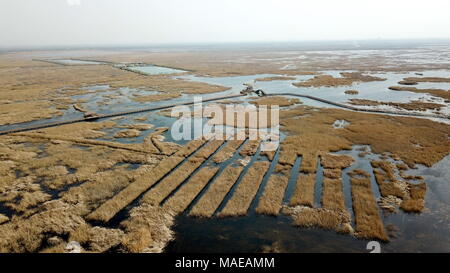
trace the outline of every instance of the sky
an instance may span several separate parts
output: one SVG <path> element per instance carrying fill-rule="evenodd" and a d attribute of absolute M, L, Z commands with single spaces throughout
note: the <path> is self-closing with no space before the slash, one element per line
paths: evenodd
<path fill-rule="evenodd" d="M 255 42 L 327 40 L 405 39 L 428 38 L 450 38 L 450 1 L 446 0 L 338 0 L 182 0 L 0 0 L 0 47 L 78 46 L 137 45 L 192 43 Z"/>

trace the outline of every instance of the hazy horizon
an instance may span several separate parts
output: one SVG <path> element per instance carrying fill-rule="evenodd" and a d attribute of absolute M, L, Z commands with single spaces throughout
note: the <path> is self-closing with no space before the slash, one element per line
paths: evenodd
<path fill-rule="evenodd" d="M 0 32 L 2 36 L 1 48 L 78 47 L 98 47 L 162 45 L 190 45 L 249 43 L 285 43 L 368 40 L 424 40 L 428 39 L 443 40 L 450 39 L 450 17 L 446 14 L 450 7 L 450 2 L 437 0 L 421 1 L 393 1 L 381 0 L 376 2 L 351 0 L 336 1 L 320 0 L 313 1 L 279 0 L 249 0 L 243 1 L 231 0 L 223 1 L 193 0 L 189 1 L 175 0 L 158 1 L 150 0 L 4 0 L 0 2 Z"/>

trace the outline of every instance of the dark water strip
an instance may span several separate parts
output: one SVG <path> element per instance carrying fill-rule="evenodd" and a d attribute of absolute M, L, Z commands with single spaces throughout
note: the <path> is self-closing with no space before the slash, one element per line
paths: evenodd
<path fill-rule="evenodd" d="M 288 186 L 287 186 L 285 195 L 283 200 L 283 204 L 289 204 L 289 202 L 291 198 L 295 191 L 296 186 L 298 177 L 300 173 L 299 171 L 301 166 L 302 158 L 301 156 L 297 156 L 296 160 L 292 169 L 291 172 L 288 182 Z"/>
<path fill-rule="evenodd" d="M 260 198 L 263 193 L 265 187 L 268 182 L 269 178 L 272 174 L 278 162 L 278 161 L 280 149 L 278 146 L 278 148 L 269 167 L 269 168 L 264 177 L 256 194 L 254 199 L 253 199 L 248 211 L 247 215 L 251 216 L 255 214 L 255 210 Z"/>
<path fill-rule="evenodd" d="M 319 156 L 317 160 L 316 174 L 314 190 L 314 201 L 315 207 L 320 208 L 321 206 L 321 202 L 323 183 L 323 168 L 321 164 L 321 159 Z"/>

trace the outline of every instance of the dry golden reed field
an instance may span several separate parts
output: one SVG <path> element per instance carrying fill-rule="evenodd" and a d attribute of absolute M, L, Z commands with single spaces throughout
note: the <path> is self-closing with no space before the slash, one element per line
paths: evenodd
<path fill-rule="evenodd" d="M 282 96 L 260 97 L 249 95 L 248 102 L 253 105 L 280 105 L 280 129 L 283 135 L 279 148 L 273 152 L 261 151 L 261 141 L 247 138 L 218 140 L 200 139 L 179 143 L 166 137 L 171 128 L 152 121 L 170 116 L 169 110 L 81 122 L 4 135 L 0 135 L 0 252 L 68 252 L 74 250 L 67 246 L 72 241 L 79 242 L 82 252 L 163 252 L 166 245 L 177 238 L 173 228 L 179 215 L 198 218 L 247 217 L 252 214 L 274 217 L 288 216 L 300 234 L 304 229 L 321 229 L 362 240 L 367 239 L 388 242 L 395 239 L 389 233 L 384 220 L 386 214 L 406 213 L 419 216 L 434 209 L 427 207 L 427 179 L 409 172 L 421 166 L 431 168 L 450 154 L 450 124 L 425 118 L 357 112 L 333 107 L 317 107 L 308 105 L 301 99 Z M 60 52 L 20 52 L 0 54 L 0 125 L 4 130 L 15 124 L 27 125 L 63 117 L 69 111 L 81 115 L 92 110 L 92 104 L 82 96 L 100 96 L 95 105 L 114 108 L 114 99 L 122 99 L 120 92 L 114 96 L 105 93 L 129 88 L 142 91 L 128 97 L 130 102 L 145 106 L 167 100 L 228 91 L 231 87 L 184 79 L 179 76 L 189 74 L 211 78 L 263 74 L 276 74 L 280 76 L 260 77 L 255 82 L 290 81 L 301 75 L 310 75 L 311 79 L 292 83 L 298 88 L 350 86 L 354 83 L 383 82 L 383 77 L 368 75 L 367 71 L 393 73 L 445 68 L 439 64 L 415 64 L 411 62 L 396 62 L 395 68 L 385 66 L 392 59 L 367 57 L 326 59 L 318 52 L 305 53 L 306 59 L 294 61 L 294 69 L 281 69 L 278 59 L 289 53 L 265 50 L 247 51 L 202 51 L 158 52 L 132 51 L 91 51 L 87 58 L 83 50 Z M 448 102 L 450 91 L 442 89 L 414 87 L 418 83 L 449 83 L 450 77 L 409 77 L 397 86 L 389 86 L 392 92 L 413 92 L 433 95 Z M 352 105 L 365 106 L 385 105 L 408 110 L 426 111 L 442 108 L 442 102 L 381 102 L 367 99 L 350 99 L 359 92 L 350 88 L 346 91 Z M 120 63 L 144 63 L 187 71 L 174 75 L 145 75 L 116 67 Z M 95 60 L 105 62 L 97 65 L 64 65 L 46 61 L 56 54 L 73 58 Z M 340 77 L 321 74 L 322 70 L 353 70 L 358 72 L 343 72 Z M 352 150 L 355 145 L 365 146 L 356 157 L 338 152 Z M 370 160 L 370 172 L 355 166 L 361 159 Z M 338 130 L 332 125 L 340 119 L 349 124 Z M 220 107 L 237 102 L 231 99 L 216 102 Z M 292 196 L 285 200 L 289 183 L 294 183 Z M 344 194 L 345 178 L 349 181 L 349 201 Z M 85 87 L 107 85 L 107 88 L 94 90 Z M 243 129 L 255 129 L 247 122 Z M 229 125 L 230 120 L 223 120 L 222 124 Z M 300 159 L 299 169 L 293 168 Z"/>

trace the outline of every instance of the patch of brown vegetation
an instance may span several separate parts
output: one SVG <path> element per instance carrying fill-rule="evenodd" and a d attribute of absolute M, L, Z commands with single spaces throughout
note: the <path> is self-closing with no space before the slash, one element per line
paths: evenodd
<path fill-rule="evenodd" d="M 131 138 L 138 137 L 140 135 L 140 131 L 135 129 L 126 129 L 128 130 L 123 130 L 118 132 L 113 136 L 116 138 Z"/>
<path fill-rule="evenodd" d="M 248 142 L 244 144 L 239 153 L 242 156 L 251 156 L 255 155 L 260 144 L 260 141 L 256 140 L 249 140 Z"/>
<path fill-rule="evenodd" d="M 193 155 L 189 160 L 193 162 L 204 160 L 205 160 L 221 146 L 224 142 L 224 140 L 211 140 L 210 142 Z"/>
<path fill-rule="evenodd" d="M 278 159 L 278 163 L 282 165 L 288 165 L 292 166 L 294 165 L 297 158 L 297 153 L 296 155 L 295 151 L 290 150 L 289 146 L 287 145 L 281 145 L 280 151 Z"/>
<path fill-rule="evenodd" d="M 79 252 L 106 252 L 114 248 L 121 252 L 143 252 L 150 253 L 154 252 L 158 253 L 162 252 L 165 246 L 173 237 L 173 232 L 169 229 L 173 224 L 173 213 L 158 207 L 153 207 L 146 204 L 133 208 L 130 212 L 129 218 L 121 223 L 119 228 L 114 229 L 101 227 L 93 227 L 78 218 L 74 218 L 79 222 L 70 221 L 68 226 L 65 230 L 52 228 L 55 224 L 66 219 L 55 218 L 46 230 L 40 227 L 33 229 L 33 232 L 44 232 L 44 237 L 40 242 L 41 246 L 48 246 L 39 251 L 46 253 L 59 253 L 72 251 L 68 246 L 73 243 L 81 245 Z M 59 216 L 58 206 L 62 209 L 67 208 L 63 203 L 53 203 L 51 208 L 52 212 L 51 216 Z M 45 211 L 38 214 L 45 220 L 49 217 Z M 25 239 L 24 234 L 20 234 L 18 238 Z M 26 247 L 34 247 L 30 243 Z M 68 241 L 62 239 L 68 236 Z"/>
<path fill-rule="evenodd" d="M 177 93 L 173 92 L 175 93 L 166 93 L 160 94 L 146 95 L 134 96 L 133 99 L 134 101 L 141 102 L 152 102 L 166 100 L 176 98 L 181 96 L 181 93 Z"/>
<path fill-rule="evenodd" d="M 280 116 L 281 129 L 288 133 L 282 145 L 291 145 L 290 148 L 303 158 L 302 163 L 302 172 L 313 171 L 317 165 L 316 156 L 320 151 L 329 152 L 351 149 L 351 145 L 370 145 L 373 153 L 382 154 L 387 151 L 406 164 L 412 167 L 416 164 L 422 164 L 429 167 L 441 160 L 450 153 L 449 137 L 450 133 L 450 126 L 446 124 L 435 122 L 429 120 L 409 117 L 389 116 L 352 112 L 338 109 L 324 108 L 319 110 L 301 107 L 290 110 L 281 111 Z M 350 124 L 341 130 L 334 130 L 332 124 L 337 120 L 347 120 Z M 299 114 L 303 114 L 301 118 L 297 118 Z"/>
<path fill-rule="evenodd" d="M 375 179 L 379 187 L 381 195 L 385 197 L 391 195 L 403 199 L 407 191 L 406 183 L 403 181 L 401 181 L 396 178 L 394 168 L 396 167 L 392 163 L 385 161 L 371 161 L 371 164 L 374 170 Z"/>
<path fill-rule="evenodd" d="M 214 156 L 212 160 L 217 164 L 222 163 L 232 157 L 232 156 L 236 151 L 242 144 L 245 141 L 243 140 L 230 140 L 226 143 L 228 144 L 223 148 L 216 154 Z"/>
<path fill-rule="evenodd" d="M 428 93 L 434 96 L 439 97 L 440 97 L 446 100 L 450 100 L 450 94 L 449 90 L 439 89 L 434 89 L 430 88 L 426 89 L 420 89 L 415 87 L 405 86 L 392 86 L 388 89 L 395 91 L 407 91 L 417 93 Z"/>
<path fill-rule="evenodd" d="M 347 90 L 343 93 L 350 95 L 355 95 L 359 94 L 359 91 L 355 90 Z"/>
<path fill-rule="evenodd" d="M 258 78 L 254 80 L 257 81 L 261 81 L 265 82 L 270 81 L 277 81 L 284 80 L 286 81 L 293 80 L 297 79 L 295 77 L 285 76 L 272 76 L 274 77 L 270 77 Z"/>
<path fill-rule="evenodd" d="M 102 146 L 111 148 L 131 151 L 135 152 L 148 153 L 155 153 L 158 151 L 146 150 L 142 145 L 136 144 L 125 144 L 107 141 L 93 140 L 81 138 L 76 138 L 57 135 L 42 134 L 30 133 L 17 133 L 13 136 L 21 136 L 36 139 L 53 141 L 54 142 L 63 142 L 76 144 L 84 146 Z"/>
<path fill-rule="evenodd" d="M 9 162 L 8 169 L 4 169 L 6 178 L 11 177 L 10 181 L 3 179 L 0 189 L 0 199 L 5 202 L 5 206 L 11 208 L 17 212 L 22 212 L 26 215 L 31 215 L 38 209 L 41 204 L 52 198 L 47 191 L 51 190 L 62 191 L 59 195 L 66 200 L 91 200 L 84 202 L 83 206 L 87 209 L 112 196 L 117 191 L 128 185 L 132 175 L 127 169 L 127 162 L 137 162 L 151 166 L 155 160 L 159 161 L 158 157 L 117 149 L 111 149 L 110 147 L 94 146 L 87 149 L 82 149 L 64 141 L 45 144 L 38 153 L 32 153 L 23 148 L 22 143 L 36 142 L 36 145 L 43 145 L 41 139 L 32 139 L 14 136 L 16 137 L 3 137 L 3 141 L 7 140 L 8 148 L 2 150 L 2 158 Z M 64 188 L 78 184 L 82 184 L 68 190 Z M 18 178 L 15 173 L 19 173 Z"/>
<path fill-rule="evenodd" d="M 95 175 L 89 176 L 85 182 L 79 186 L 70 188 L 69 190 L 61 194 L 61 199 L 70 204 L 85 204 L 84 213 L 86 213 L 98 207 L 98 205 L 108 200 L 114 196 L 114 194 L 129 186 L 134 178 L 132 174 L 126 172 L 124 167 L 118 167 L 114 169 L 96 173 Z"/>
<path fill-rule="evenodd" d="M 148 204 L 157 206 L 174 190 L 185 180 L 205 161 L 219 148 L 223 141 L 219 140 L 213 140 L 203 147 L 198 151 L 182 165 L 176 169 L 167 176 L 162 180 L 153 188 L 144 195 L 141 201 Z"/>
<path fill-rule="evenodd" d="M 360 178 L 352 177 L 350 180 L 351 184 L 352 202 L 356 225 L 355 233 L 356 237 L 368 239 L 378 239 L 383 241 L 387 241 L 389 240 L 378 210 L 376 201 L 371 188 L 370 179 L 366 178 Z"/>
<path fill-rule="evenodd" d="M 163 207 L 171 210 L 178 214 L 184 212 L 192 201 L 196 197 L 212 178 L 216 174 L 219 169 L 218 167 L 204 167 L 199 170 L 195 175 L 193 175 L 189 182 L 184 185 L 171 197 L 163 204 Z"/>
<path fill-rule="evenodd" d="M 291 198 L 290 203 L 291 206 L 301 205 L 305 206 L 314 207 L 314 192 L 316 180 L 316 174 L 305 174 L 301 173 L 298 177 L 296 183 L 296 187 L 294 193 Z"/>
<path fill-rule="evenodd" d="M 55 108 L 52 108 L 52 103 L 45 101 L 32 101 L 30 102 L 21 102 L 13 103 L 1 104 L 0 111 L 0 125 L 6 125 L 10 124 L 27 122 L 32 121 L 38 119 L 48 119 L 53 117 L 62 115 L 61 111 Z"/>
<path fill-rule="evenodd" d="M 322 191 L 322 201 L 321 199 L 322 207 L 331 210 L 339 210 L 346 211 L 346 209 L 344 201 L 344 197 L 342 181 L 341 179 L 334 179 L 324 178 L 323 182 Z"/>
<path fill-rule="evenodd" d="M 79 243 L 83 248 L 83 252 L 103 252 L 107 251 L 113 247 L 118 246 L 121 242 L 124 235 L 123 231 L 119 229 L 112 229 L 101 227 L 93 227 L 87 224 L 80 224 L 74 231 L 70 233 L 69 240 L 70 242 L 74 241 Z M 57 251 L 53 248 L 54 249 L 46 249 L 42 252 L 60 252 L 62 251 Z"/>
<path fill-rule="evenodd" d="M 269 168 L 270 164 L 269 162 L 264 161 L 262 162 L 255 162 L 250 168 L 243 178 L 230 199 L 220 213 L 217 215 L 221 217 L 234 216 L 242 216 L 246 215 L 249 207 L 252 201 L 256 195 L 264 176 Z"/>
<path fill-rule="evenodd" d="M 198 201 L 192 209 L 189 214 L 190 216 L 199 217 L 212 217 L 214 213 L 217 209 L 222 201 L 230 190 L 239 177 L 244 167 L 238 166 L 236 167 L 232 166 L 228 166 L 213 182 L 213 183 Z"/>
<path fill-rule="evenodd" d="M 271 96 L 269 97 L 265 97 L 259 98 L 251 101 L 249 102 L 257 106 L 259 106 L 264 105 L 268 107 L 275 105 L 275 106 L 284 107 L 290 106 L 301 103 L 299 99 L 295 98 L 288 98 L 280 96 Z"/>
<path fill-rule="evenodd" d="M 427 82 L 444 83 L 450 83 L 450 78 L 434 77 L 409 77 L 404 79 L 405 81 L 414 82 Z"/>
<path fill-rule="evenodd" d="M 266 185 L 263 193 L 259 200 L 258 205 L 256 209 L 256 213 L 269 215 L 273 215 L 275 216 L 279 214 L 282 207 L 282 203 L 287 185 L 288 185 L 288 177 L 284 175 L 272 174 L 269 179 Z"/>
<path fill-rule="evenodd" d="M 353 164 L 354 160 L 352 156 L 346 155 L 336 155 L 328 153 L 325 153 L 320 155 L 321 160 L 321 164 L 324 168 L 329 169 L 343 169 L 348 167 Z"/>
<path fill-rule="evenodd" d="M 318 75 L 313 78 L 302 82 L 298 82 L 292 84 L 295 86 L 298 87 L 326 87 L 345 86 L 352 85 L 354 81 L 352 79 L 344 78 L 334 78 L 333 76 L 329 75 Z"/>
<path fill-rule="evenodd" d="M 349 176 L 352 177 L 358 177 L 369 178 L 370 176 L 370 174 L 365 171 L 361 169 L 355 169 L 349 172 L 348 173 Z"/>
<path fill-rule="evenodd" d="M 42 134 L 43 136 L 48 134 L 49 135 L 61 136 L 73 138 L 84 138 L 88 139 L 104 137 L 107 134 L 101 130 L 114 128 L 117 124 L 113 121 L 106 121 L 104 122 L 83 122 L 70 124 L 31 131 L 30 133 Z"/>
<path fill-rule="evenodd" d="M 124 124 L 117 127 L 121 128 L 132 129 L 141 131 L 145 131 L 150 129 L 154 127 L 152 124 L 140 123 L 136 123 L 134 124 Z M 148 118 L 145 117 L 143 118 L 137 118 L 134 120 L 140 121 L 144 121 Z"/>
<path fill-rule="evenodd" d="M 102 204 L 99 208 L 89 215 L 88 218 L 94 220 L 100 220 L 106 222 L 110 220 L 113 216 L 155 183 L 176 166 L 183 161 L 184 157 L 186 157 L 196 150 L 203 144 L 203 140 L 193 140 L 175 154 L 172 156 L 164 159 L 154 168 L 149 168 L 141 167 L 139 171 L 139 176 L 127 187 L 121 191 L 111 199 Z"/>
<path fill-rule="evenodd" d="M 313 208 L 301 206 L 295 207 L 283 208 L 283 213 L 285 213 L 292 216 L 294 225 L 307 228 L 314 227 L 318 227 L 324 229 L 330 230 L 334 230 L 337 232 L 347 234 L 353 234 L 353 229 L 351 226 L 351 219 L 349 213 L 345 211 L 339 210 L 333 210 L 322 208 Z"/>
<path fill-rule="evenodd" d="M 343 72 L 340 74 L 344 77 L 340 78 L 335 78 L 330 75 L 318 75 L 306 81 L 293 83 L 294 86 L 301 87 L 327 87 L 346 86 L 351 85 L 356 82 L 384 81 L 386 79 L 363 74 L 358 72 Z"/>
<path fill-rule="evenodd" d="M 70 205 L 58 200 L 46 202 L 44 205 L 43 204 L 37 213 L 25 219 L 16 218 L 11 221 L 0 226 L 0 231 L 2 235 L 0 239 L 0 253 L 11 252 L 37 252 L 40 248 L 47 236 L 46 234 L 59 234 L 61 235 L 69 233 L 73 231 L 80 225 L 84 223 L 83 218 L 79 216 L 78 209 L 76 205 Z"/>
<path fill-rule="evenodd" d="M 156 151 L 156 153 L 159 153 L 165 155 L 171 155 L 180 150 L 181 147 L 182 146 L 171 142 L 163 142 L 164 138 L 162 134 L 168 130 L 170 128 L 164 127 L 160 127 L 155 129 L 155 131 L 148 135 L 144 140 L 143 145 L 145 149 L 152 151 Z"/>
<path fill-rule="evenodd" d="M 439 108 L 446 106 L 442 104 L 418 101 L 413 101 L 406 103 L 381 102 L 377 101 L 362 99 L 351 99 L 349 104 L 358 105 L 371 106 L 375 106 L 386 105 L 411 111 L 419 111 L 434 110 L 441 109 Z"/>
<path fill-rule="evenodd" d="M 68 252 L 66 239 L 77 241 L 82 245 L 81 251 L 92 252 L 102 252 L 121 245 L 122 237 L 128 233 L 120 229 L 109 229 L 90 226 L 82 219 L 104 202 L 113 198 L 118 193 L 149 171 L 161 160 L 161 156 L 156 156 L 141 147 L 137 152 L 127 148 L 136 147 L 124 143 L 122 148 L 115 147 L 113 143 L 106 145 L 98 145 L 88 138 L 100 136 L 102 132 L 97 130 L 113 127 L 115 123 L 86 123 L 62 126 L 43 130 L 22 135 L 1 136 L 0 141 L 0 170 L 2 177 L 0 188 L 0 199 L 4 206 L 12 209 L 14 213 L 21 212 L 21 214 L 14 214 L 10 221 L 0 226 L 1 233 L 6 236 L 0 236 L 0 252 Z M 128 163 L 137 163 L 144 164 L 138 169 L 130 169 Z M 180 150 L 180 155 L 189 154 L 189 150 L 195 151 L 196 147 Z M 145 219 L 152 221 L 155 215 L 148 214 Z M 75 139 L 80 141 L 76 146 L 72 141 Z M 80 148 L 80 142 L 85 146 Z"/>
<path fill-rule="evenodd" d="M 297 154 L 288 148 L 290 147 L 282 144 L 279 152 L 278 163 L 275 168 L 275 172 L 285 174 L 283 175 L 289 176 L 291 170 L 294 165 L 297 158 Z M 270 152 L 265 152 L 265 154 L 270 154 L 270 159 L 271 161 L 275 152 L 276 151 L 268 151 Z"/>
<path fill-rule="evenodd" d="M 121 228 L 123 228 L 125 233 L 122 239 L 121 246 L 125 252 L 129 252 L 136 253 L 140 252 L 151 253 L 161 253 L 168 242 L 173 239 L 173 233 L 170 228 L 174 223 L 174 215 L 171 211 L 157 206 L 153 206 L 144 203 L 137 207 L 133 208 L 130 212 L 129 218 L 121 223 Z"/>
<path fill-rule="evenodd" d="M 427 189 L 427 187 L 425 183 L 421 183 L 417 184 L 408 183 L 408 185 L 409 195 L 406 196 L 402 202 L 400 206 L 401 209 L 406 212 L 413 212 L 417 213 L 422 212 L 425 207 L 425 197 Z"/>
<path fill-rule="evenodd" d="M 340 169 L 324 169 L 323 172 L 324 177 L 328 178 L 333 179 L 341 178 L 342 174 L 342 170 Z"/>
<path fill-rule="evenodd" d="M 43 64 L 39 62 L 32 61 L 32 57 L 29 53 L 9 53 L 0 55 L 0 65 L 2 77 L 0 81 L 0 100 L 2 104 L 0 115 L 0 125 L 23 122 L 52 117 L 63 114 L 59 109 L 67 109 L 73 102 L 67 96 L 85 94 L 93 91 L 82 88 L 86 86 L 109 84 L 112 90 L 122 87 L 136 88 L 147 90 L 158 90 L 170 97 L 177 97 L 182 89 L 185 94 L 198 94 L 224 91 L 230 88 L 226 87 L 179 79 L 175 79 L 166 75 L 147 76 L 115 68 L 111 65 L 79 66 L 65 66 L 50 64 Z M 142 97 L 137 100 L 148 101 L 155 99 L 163 99 L 159 97 Z M 97 90 L 93 92 L 102 92 L 102 90 Z M 62 96 L 66 99 L 61 100 Z"/>
<path fill-rule="evenodd" d="M 418 83 L 413 81 L 401 80 L 403 81 L 399 81 L 398 84 L 405 85 L 417 85 Z"/>
<path fill-rule="evenodd" d="M 340 74 L 345 78 L 352 79 L 356 81 L 363 82 L 381 81 L 385 81 L 387 79 L 369 75 L 364 75 L 363 73 L 359 72 L 341 72 Z"/>

